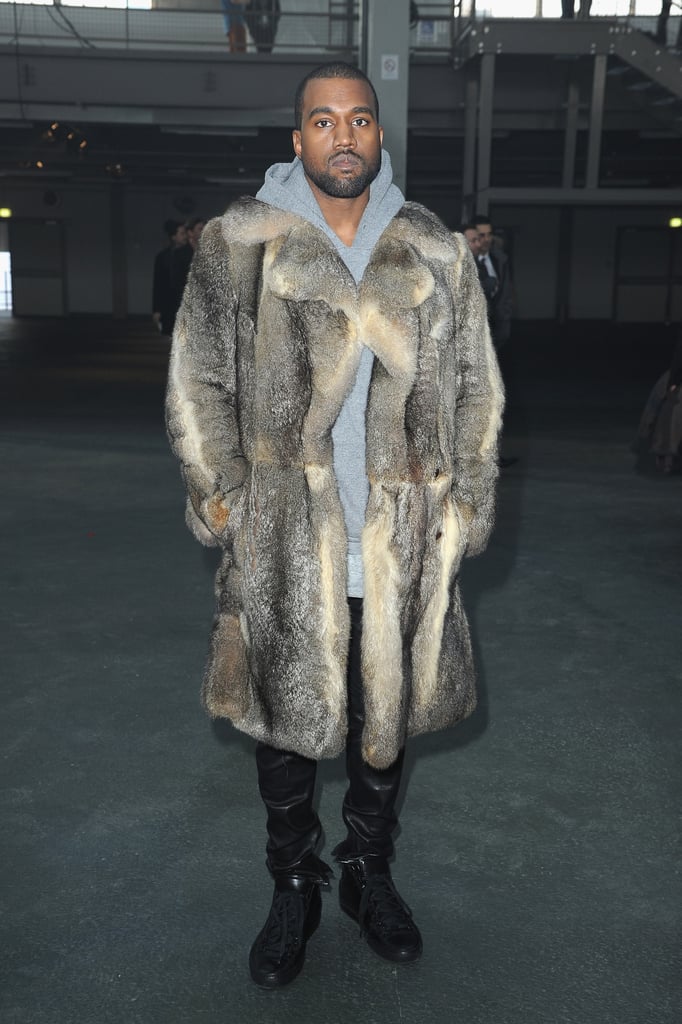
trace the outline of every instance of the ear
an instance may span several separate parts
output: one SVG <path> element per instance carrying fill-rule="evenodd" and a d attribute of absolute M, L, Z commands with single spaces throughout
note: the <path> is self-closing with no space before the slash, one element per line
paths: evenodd
<path fill-rule="evenodd" d="M 297 157 L 301 158 L 302 147 L 301 142 L 301 134 L 300 130 L 292 130 L 292 139 L 294 151 Z"/>
<path fill-rule="evenodd" d="M 383 146 L 383 140 L 384 134 L 383 129 L 380 125 L 378 128 L 379 137 L 380 141 L 380 146 Z"/>

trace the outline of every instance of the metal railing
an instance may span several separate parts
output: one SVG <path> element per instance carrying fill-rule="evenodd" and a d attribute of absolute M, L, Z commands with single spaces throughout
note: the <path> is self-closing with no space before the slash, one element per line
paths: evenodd
<path fill-rule="evenodd" d="M 79 6 L 74 0 L 57 3 L 40 0 L 0 0 L 0 43 L 31 45 L 141 49 L 227 51 L 220 0 L 172 0 L 172 7 L 159 0 L 158 6 L 151 0 L 146 10 L 141 8 L 142 0 L 102 0 L 102 7 Z M 358 46 L 359 0 L 280 0 L 281 11 L 272 52 L 276 54 L 312 51 L 355 54 Z M 448 53 L 453 46 L 454 4 L 448 0 L 419 4 L 419 18 L 410 29 L 410 47 L 415 52 Z M 247 52 L 256 53 L 256 47 L 249 35 Z"/>
<path fill-rule="evenodd" d="M 227 51 L 220 0 L 95 0 L 0 0 L 0 44 L 163 50 Z M 413 54 L 450 54 L 456 39 L 476 20 L 484 18 L 561 18 L 563 0 L 417 0 L 418 17 L 410 27 L 410 49 Z M 280 14 L 272 53 L 317 52 L 357 56 L 360 0 L 280 0 Z M 656 33 L 662 0 L 591 0 L 590 16 L 616 18 L 650 33 Z M 677 0 L 673 0 L 667 31 L 670 47 L 679 39 L 680 9 Z M 249 37 L 247 52 L 256 53 L 254 41 Z"/>

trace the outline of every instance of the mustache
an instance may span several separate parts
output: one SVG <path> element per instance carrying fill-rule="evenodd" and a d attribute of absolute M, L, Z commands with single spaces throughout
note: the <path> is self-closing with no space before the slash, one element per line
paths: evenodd
<path fill-rule="evenodd" d="M 363 158 L 352 150 L 343 150 L 336 153 L 331 157 L 328 162 L 330 165 L 334 165 L 338 161 L 347 161 L 356 162 L 359 164 L 364 165 L 365 162 Z"/>

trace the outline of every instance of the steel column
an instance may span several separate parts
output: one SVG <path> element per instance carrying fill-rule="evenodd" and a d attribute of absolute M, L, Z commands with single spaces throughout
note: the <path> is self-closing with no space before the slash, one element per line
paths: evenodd
<path fill-rule="evenodd" d="M 579 86 L 575 75 L 573 71 L 568 84 L 566 120 L 564 142 L 564 151 L 562 177 L 562 188 L 572 188 L 574 184 L 579 102 Z"/>
<path fill-rule="evenodd" d="M 466 223 L 475 212 L 473 208 L 475 187 L 477 110 L 478 98 L 478 80 L 474 67 L 467 67 L 465 74 L 464 149 L 462 177 L 462 198 L 461 221 Z"/>
<path fill-rule="evenodd" d="M 476 205 L 479 213 L 488 213 L 489 198 L 487 193 L 490 186 L 493 108 L 494 98 L 495 54 L 487 53 L 481 57 L 480 78 L 480 89 L 478 115 L 478 159 L 476 193 Z"/>
<path fill-rule="evenodd" d="M 585 183 L 585 188 L 597 188 L 599 183 L 600 160 L 606 83 L 607 55 L 599 55 L 594 57 L 594 64 L 588 140 L 588 147 Z"/>

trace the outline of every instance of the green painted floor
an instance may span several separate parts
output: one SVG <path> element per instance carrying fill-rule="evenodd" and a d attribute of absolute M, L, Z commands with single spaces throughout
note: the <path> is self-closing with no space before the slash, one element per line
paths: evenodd
<path fill-rule="evenodd" d="M 641 407 L 669 352 L 668 338 L 630 332 L 626 342 L 594 324 L 588 345 L 584 328 L 519 327 L 508 371 L 511 401 L 504 451 L 521 459 L 501 476 L 499 526 L 487 554 L 468 563 L 462 580 L 481 672 L 481 708 L 460 730 L 415 741 L 410 748 L 394 874 L 423 931 L 425 952 L 419 964 L 393 968 L 366 948 L 329 892 L 303 975 L 288 990 L 269 994 L 251 986 L 246 954 L 270 904 L 270 883 L 264 867 L 264 816 L 257 796 L 251 742 L 228 728 L 213 728 L 199 707 L 198 694 L 212 611 L 213 555 L 202 550 L 185 530 L 178 470 L 166 447 L 161 412 L 167 345 L 142 324 L 86 319 L 53 323 L 0 320 L 1 595 L 3 644 L 0 729 L 2 767 L 1 1024 L 654 1024 L 680 1021 L 679 727 L 681 477 L 659 478 L 629 449 Z M 341 837 L 342 761 L 321 766 L 320 809 L 326 828 L 325 855 Z"/>

